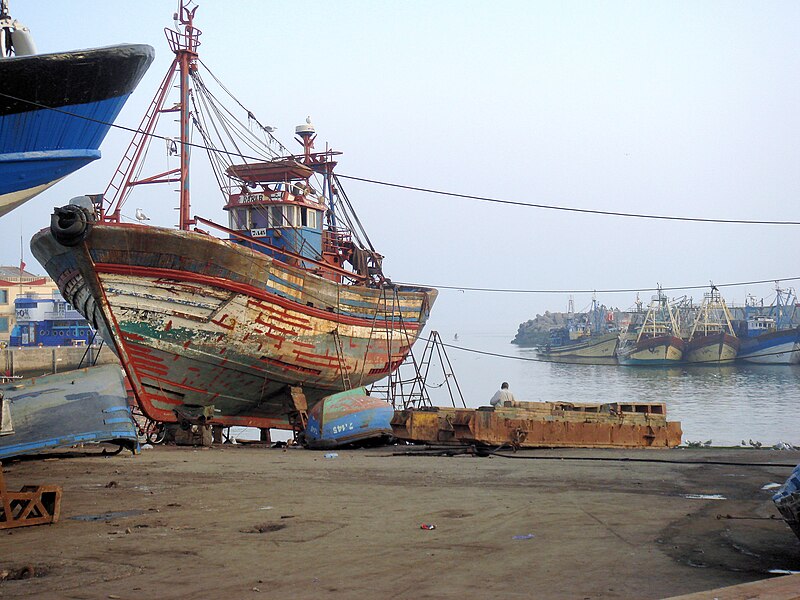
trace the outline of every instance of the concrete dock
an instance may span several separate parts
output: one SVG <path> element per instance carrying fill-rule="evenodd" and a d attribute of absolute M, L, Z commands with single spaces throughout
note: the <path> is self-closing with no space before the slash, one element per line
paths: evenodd
<path fill-rule="evenodd" d="M 0 533 L 0 574 L 35 574 L 32 578 L 0 581 L 0 597 L 9 598 L 454 598 L 666 598 L 772 578 L 769 570 L 800 571 L 800 543 L 772 505 L 770 483 L 782 483 L 800 459 L 800 452 L 745 449 L 606 450 L 527 450 L 508 456 L 393 456 L 405 446 L 339 452 L 331 459 L 322 452 L 221 445 L 208 449 L 157 447 L 138 456 L 52 458 L 6 463 L 4 468 L 9 489 L 32 483 L 64 486 L 60 523 Z"/>

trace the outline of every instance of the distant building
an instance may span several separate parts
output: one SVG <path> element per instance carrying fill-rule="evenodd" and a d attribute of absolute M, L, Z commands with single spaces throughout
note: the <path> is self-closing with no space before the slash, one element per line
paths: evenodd
<path fill-rule="evenodd" d="M 100 339 L 95 339 L 95 332 L 84 318 L 63 299 L 59 292 L 55 291 L 49 296 L 32 294 L 16 297 L 15 302 L 16 323 L 10 335 L 10 347 L 38 346 L 83 346 L 94 342 L 99 343 Z"/>
<path fill-rule="evenodd" d="M 19 297 L 32 296 L 53 297 L 53 292 L 57 292 L 57 286 L 49 277 L 36 275 L 24 270 L 24 263 L 21 267 L 0 266 L 0 345 L 8 345 L 10 341 L 10 335 L 16 323 L 15 300 Z"/>

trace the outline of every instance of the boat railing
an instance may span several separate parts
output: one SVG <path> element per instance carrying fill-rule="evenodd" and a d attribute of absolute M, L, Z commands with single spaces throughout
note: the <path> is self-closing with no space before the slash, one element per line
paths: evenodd
<path fill-rule="evenodd" d="M 343 251 L 346 251 L 352 248 L 352 235 L 349 230 L 341 228 L 332 228 L 323 231 L 323 253 L 337 254 Z"/>

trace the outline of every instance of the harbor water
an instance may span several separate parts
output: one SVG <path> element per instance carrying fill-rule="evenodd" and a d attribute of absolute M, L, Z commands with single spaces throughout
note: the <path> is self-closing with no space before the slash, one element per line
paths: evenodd
<path fill-rule="evenodd" d="M 617 402 L 662 402 L 666 404 L 668 419 L 682 422 L 683 443 L 712 441 L 713 446 L 736 446 L 753 441 L 769 447 L 781 441 L 800 446 L 800 416 L 797 405 L 800 394 L 800 366 L 742 365 L 720 366 L 683 366 L 675 368 L 626 367 L 614 365 L 580 365 L 539 362 L 534 348 L 521 348 L 510 343 L 514 333 L 479 333 L 459 332 L 457 341 L 454 333 L 441 332 L 452 367 L 468 407 L 486 405 L 503 380 L 508 382 L 517 399 L 527 401 L 561 401 L 594 403 Z M 450 401 L 438 359 L 431 363 L 428 387 L 434 404 L 448 405 Z"/>

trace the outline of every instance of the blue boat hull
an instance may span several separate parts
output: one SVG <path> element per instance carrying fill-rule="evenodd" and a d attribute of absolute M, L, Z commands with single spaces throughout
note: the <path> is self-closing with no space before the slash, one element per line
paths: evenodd
<path fill-rule="evenodd" d="M 800 364 L 800 328 L 795 328 L 767 333 L 751 338 L 743 338 L 736 360 L 752 363 L 769 364 Z"/>
<path fill-rule="evenodd" d="M 393 407 L 383 400 L 367 396 L 363 387 L 326 397 L 316 404 L 309 413 L 305 436 L 305 442 L 308 447 L 318 449 L 330 449 L 348 446 L 385 443 L 392 438 L 391 420 L 394 414 Z"/>
<path fill-rule="evenodd" d="M 0 435 L 0 459 L 89 442 L 112 442 L 133 449 L 138 448 L 138 434 L 127 403 L 127 395 L 120 367 L 116 365 L 106 365 L 24 380 L 17 383 L 0 385 L 4 406 L 4 419 L 10 418 L 10 434 Z M 9 430 L 5 422 L 2 431 Z"/>
<path fill-rule="evenodd" d="M 63 53 L 25 56 L 0 60 L 0 217 L 66 176 L 100 157 L 99 147 L 113 122 L 153 59 L 153 49 L 147 45 L 125 45 Z"/>

